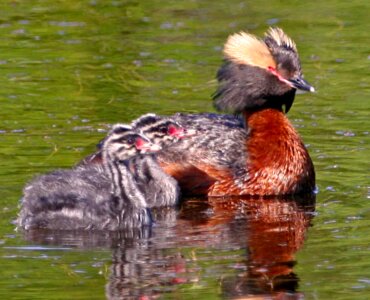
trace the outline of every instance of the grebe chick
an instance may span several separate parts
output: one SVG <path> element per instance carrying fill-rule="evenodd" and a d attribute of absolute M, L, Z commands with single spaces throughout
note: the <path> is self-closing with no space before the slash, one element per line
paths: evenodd
<path fill-rule="evenodd" d="M 174 120 L 168 117 L 159 116 L 152 113 L 148 113 L 131 122 L 131 126 L 137 130 L 139 130 L 146 136 L 154 143 L 160 145 L 164 149 L 168 146 L 173 144 L 184 138 L 194 135 L 197 132 L 190 126 L 184 127 Z"/>
<path fill-rule="evenodd" d="M 163 171 L 158 164 L 155 155 L 141 155 L 127 161 L 127 164 L 143 194 L 144 194 L 149 208 L 150 207 L 175 206 L 178 204 L 180 193 L 177 181 Z M 168 118 L 149 113 L 142 116 L 131 123 L 133 128 L 145 134 L 150 140 L 164 149 L 170 145 L 195 134 L 194 130 L 185 128 L 176 122 Z M 101 164 L 102 160 L 102 153 L 100 149 L 98 151 L 82 160 L 79 165 Z M 106 138 L 98 144 L 98 149 L 102 146 Z"/>
<path fill-rule="evenodd" d="M 178 114 L 170 117 L 184 126 L 195 122 L 199 134 L 190 137 L 172 145 L 157 155 L 160 164 L 168 174 L 177 179 L 183 192 L 189 194 L 199 194 L 211 196 L 246 195 L 281 195 L 311 193 L 315 188 L 315 172 L 310 156 L 297 132 L 283 112 L 283 106 L 286 114 L 292 106 L 297 89 L 314 92 L 314 88 L 304 80 L 295 43 L 280 28 L 270 28 L 263 40 L 244 32 L 231 35 L 224 46 L 225 62 L 217 74 L 219 85 L 214 97 L 214 105 L 220 110 L 242 115 L 242 121 L 238 118 L 230 116 L 209 114 L 193 115 Z"/>
<path fill-rule="evenodd" d="M 163 171 L 157 162 L 155 153 L 148 155 L 140 155 L 129 160 L 130 170 L 133 172 L 135 179 L 145 196 L 149 207 L 154 207 L 173 206 L 177 205 L 180 196 L 180 192 L 177 181 Z M 178 123 L 169 118 L 163 117 L 151 113 L 142 116 L 131 123 L 132 126 L 138 130 L 140 130 L 153 142 L 161 146 L 163 150 L 182 139 L 187 138 L 195 134 L 195 130 L 183 127 Z"/>
<path fill-rule="evenodd" d="M 195 134 L 195 130 L 191 129 L 191 125 L 185 128 L 175 121 L 171 119 L 166 117 L 162 117 L 152 113 L 148 113 L 136 119 L 130 124 L 134 130 L 142 132 L 151 142 L 158 145 L 162 148 L 166 148 L 167 146 L 177 142 L 179 140 Z M 98 150 L 94 153 L 89 155 L 79 162 L 78 165 L 82 165 L 94 163 L 98 163 L 98 164 L 102 162 L 102 155 L 101 148 L 106 138 L 103 138 L 97 145 Z"/>
<path fill-rule="evenodd" d="M 151 216 L 144 196 L 126 165 L 128 159 L 140 153 L 151 151 L 157 151 L 159 147 L 151 143 L 145 136 L 132 130 L 131 126 L 116 124 L 110 131 L 102 146 L 102 164 L 85 165 L 66 170 L 57 170 L 51 173 L 37 177 L 25 187 L 19 216 L 17 221 L 18 227 L 24 229 L 41 228 L 71 230 L 81 229 L 90 230 L 118 230 L 126 228 L 138 227 L 151 224 Z"/>

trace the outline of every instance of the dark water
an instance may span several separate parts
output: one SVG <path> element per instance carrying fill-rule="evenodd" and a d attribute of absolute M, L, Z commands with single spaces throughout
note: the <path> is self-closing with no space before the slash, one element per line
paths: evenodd
<path fill-rule="evenodd" d="M 203 299 L 238 298 L 253 299 L 368 299 L 370 294 L 369 100 L 370 93 L 369 4 L 365 1 L 328 1 L 324 2 L 282 1 L 50 1 L 4 1 L 0 5 L 0 142 L 0 189 L 2 196 L 0 207 L 0 298 L 5 299 L 79 299 L 126 298 Z M 318 93 L 298 95 L 289 116 L 307 145 L 316 167 L 318 192 L 315 199 L 290 199 L 209 201 L 190 199 L 179 212 L 171 211 L 162 212 L 164 220 L 149 231 L 114 234 L 101 233 L 31 232 L 25 236 L 15 232 L 12 222 L 17 214 L 22 187 L 34 175 L 59 167 L 69 167 L 92 151 L 110 123 L 128 121 L 146 112 L 162 113 L 213 111 L 210 95 L 215 89 L 214 76 L 221 62 L 221 46 L 230 33 L 245 30 L 260 35 L 271 25 L 281 26 L 295 40 L 298 46 L 306 79 L 316 87 Z"/>

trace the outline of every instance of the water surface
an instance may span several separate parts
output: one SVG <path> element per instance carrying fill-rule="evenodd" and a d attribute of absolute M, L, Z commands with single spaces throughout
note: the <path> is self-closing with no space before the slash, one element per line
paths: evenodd
<path fill-rule="evenodd" d="M 190 299 L 284 297 L 295 299 L 368 299 L 370 291 L 369 126 L 369 68 L 370 62 L 368 13 L 370 6 L 366 1 L 328 1 L 324 3 L 288 1 L 73 1 L 5 1 L 0 3 L 0 98 L 1 102 L 0 121 L 0 189 L 2 193 L 0 228 L 0 297 L 6 299 L 90 299 L 140 297 Z M 110 124 L 116 122 L 127 122 L 146 112 L 161 113 L 214 111 L 210 97 L 215 89 L 214 77 L 222 58 L 222 44 L 230 33 L 246 30 L 261 36 L 270 25 L 282 27 L 297 43 L 306 79 L 316 87 L 318 93 L 298 95 L 289 117 L 300 133 L 310 152 L 316 168 L 318 192 L 316 199 L 274 199 L 263 201 L 206 202 L 200 199 L 189 199 L 180 211 L 165 212 L 166 218 L 152 229 L 137 233 L 109 234 L 105 233 L 31 232 L 25 235 L 15 232 L 12 222 L 16 216 L 22 188 L 33 176 L 60 167 L 69 167 L 91 152 Z"/>

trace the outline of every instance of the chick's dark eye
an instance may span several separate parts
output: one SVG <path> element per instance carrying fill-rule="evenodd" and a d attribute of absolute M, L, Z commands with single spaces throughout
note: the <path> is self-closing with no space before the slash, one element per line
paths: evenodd
<path fill-rule="evenodd" d="M 131 137 L 128 137 L 127 139 L 127 143 L 130 144 L 134 144 L 135 142 L 135 138 Z"/>

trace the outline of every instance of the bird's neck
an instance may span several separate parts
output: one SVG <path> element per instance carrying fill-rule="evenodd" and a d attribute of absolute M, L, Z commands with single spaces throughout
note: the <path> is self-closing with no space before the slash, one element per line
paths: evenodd
<path fill-rule="evenodd" d="M 281 109 L 267 108 L 263 109 L 244 111 L 243 115 L 248 133 L 248 138 L 246 141 L 246 146 L 248 153 L 247 159 L 248 173 L 248 181 L 256 183 L 251 185 L 256 191 L 250 191 L 250 194 L 283 194 L 287 191 L 295 191 L 299 192 L 300 189 L 314 189 L 314 172 L 312 163 L 308 153 L 297 132 L 292 125 Z M 278 183 L 272 185 L 271 182 Z"/>
<path fill-rule="evenodd" d="M 273 150 L 278 150 L 275 148 L 280 148 L 279 141 L 301 140 L 298 134 L 290 122 L 282 111 L 283 110 L 272 108 L 261 108 L 263 109 L 251 110 L 247 110 L 243 112 L 243 117 L 248 133 L 247 147 L 249 151 L 256 149 L 270 152 Z M 274 148 L 266 148 L 266 144 Z"/>
<path fill-rule="evenodd" d="M 111 182 L 112 189 L 111 193 L 114 195 L 117 200 L 116 206 L 119 211 L 129 204 L 137 208 L 146 208 L 146 203 L 145 199 L 143 195 L 139 189 L 132 174 L 128 168 L 123 162 L 115 161 L 104 162 L 105 169 L 110 178 Z"/>

